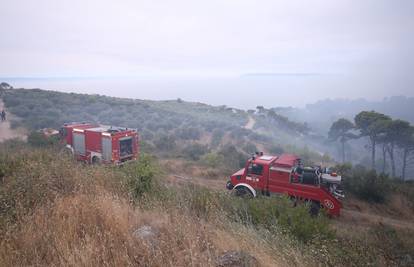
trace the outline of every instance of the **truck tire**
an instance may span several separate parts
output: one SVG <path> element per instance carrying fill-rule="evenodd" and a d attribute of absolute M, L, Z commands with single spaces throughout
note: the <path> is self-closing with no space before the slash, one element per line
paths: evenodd
<path fill-rule="evenodd" d="M 63 154 L 69 156 L 73 157 L 74 156 L 74 152 L 72 148 L 67 147 L 63 147 L 61 150 Z"/>
<path fill-rule="evenodd" d="M 239 187 L 234 190 L 235 196 L 246 198 L 252 198 L 253 196 L 252 192 L 247 188 L 243 186 Z"/>
<path fill-rule="evenodd" d="M 321 207 L 320 208 L 320 203 L 316 201 L 311 201 L 310 203 L 309 212 L 312 217 L 314 217 L 318 216 L 319 212 Z"/>
<path fill-rule="evenodd" d="M 100 164 L 101 161 L 99 157 L 98 156 L 94 156 L 93 158 L 92 156 L 92 164 L 96 165 Z"/>

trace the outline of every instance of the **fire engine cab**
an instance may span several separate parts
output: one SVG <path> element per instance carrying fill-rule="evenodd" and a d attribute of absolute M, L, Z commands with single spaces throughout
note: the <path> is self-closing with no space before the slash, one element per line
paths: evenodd
<path fill-rule="evenodd" d="M 279 194 L 284 194 L 288 196 L 296 202 L 299 201 L 310 202 L 311 214 L 317 214 L 320 208 L 325 208 L 328 214 L 334 216 L 339 216 L 342 205 L 341 200 L 344 196 L 340 187 L 341 177 L 333 173 L 328 173 L 317 167 L 303 167 L 300 158 L 294 155 L 286 154 L 279 156 L 269 156 L 262 153 L 257 153 L 251 159 L 247 160 L 245 167 L 232 175 L 226 185 L 227 189 L 234 191 L 236 195 L 249 195 L 255 197 L 260 194 L 266 195 Z"/>
<path fill-rule="evenodd" d="M 112 163 L 119 164 L 129 160 L 133 160 L 137 159 L 139 150 L 138 143 L 138 133 L 136 129 L 108 126 L 89 123 L 65 123 L 62 127 L 60 133 L 67 147 L 73 154 L 76 160 L 91 163 Z"/>

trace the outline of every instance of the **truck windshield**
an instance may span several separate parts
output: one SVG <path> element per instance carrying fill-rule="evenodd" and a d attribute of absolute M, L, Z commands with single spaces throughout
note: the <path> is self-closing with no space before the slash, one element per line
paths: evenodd
<path fill-rule="evenodd" d="M 120 142 L 120 158 L 129 156 L 133 154 L 132 142 L 132 138 L 128 138 L 126 139 L 121 139 Z"/>
<path fill-rule="evenodd" d="M 263 165 L 252 163 L 250 163 L 248 169 L 247 175 L 252 175 L 250 174 L 257 175 L 262 175 L 263 171 Z"/>

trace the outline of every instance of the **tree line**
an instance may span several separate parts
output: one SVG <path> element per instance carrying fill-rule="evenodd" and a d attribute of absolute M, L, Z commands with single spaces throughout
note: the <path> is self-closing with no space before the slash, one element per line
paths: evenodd
<path fill-rule="evenodd" d="M 390 164 L 391 172 L 391 177 L 396 177 L 397 169 L 397 157 L 401 162 L 401 179 L 405 181 L 407 168 L 414 153 L 414 127 L 409 122 L 399 119 L 393 119 L 389 116 L 375 111 L 362 111 L 356 115 L 353 122 L 344 118 L 340 118 L 331 125 L 328 135 L 331 140 L 341 142 L 341 147 L 342 161 L 345 162 L 345 143 L 351 139 L 366 138 L 368 142 L 368 146 L 371 156 L 371 167 L 373 170 L 379 170 L 385 174 L 387 165 Z M 382 163 L 380 169 L 376 167 L 377 153 L 377 148 L 381 149 Z"/>

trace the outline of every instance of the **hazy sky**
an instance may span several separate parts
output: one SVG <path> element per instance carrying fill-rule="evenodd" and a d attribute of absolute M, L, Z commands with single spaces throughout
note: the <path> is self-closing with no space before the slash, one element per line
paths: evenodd
<path fill-rule="evenodd" d="M 414 95 L 414 1 L 410 0 L 325 0 L 293 0 L 289 1 L 265 0 L 210 0 L 206 1 L 188 0 L 111 0 L 0 0 L 0 61 L 0 77 L 66 77 L 70 76 L 95 77 L 138 77 L 147 80 L 168 80 L 193 81 L 192 86 L 165 86 L 154 84 L 149 87 L 167 91 L 166 95 L 198 100 L 205 100 L 204 93 L 208 95 L 211 103 L 218 103 L 212 92 L 225 92 L 229 96 L 238 91 L 247 98 L 239 103 L 247 101 L 252 90 L 261 90 L 288 102 L 299 94 L 303 99 L 301 104 L 325 97 L 357 97 L 380 98 L 391 95 Z M 279 74 L 272 76 L 244 76 L 236 83 L 212 82 L 211 92 L 202 82 L 239 77 L 250 73 L 268 73 Z M 261 80 L 260 85 L 248 84 L 252 79 Z M 163 98 L 146 92 L 145 98 Z M 204 85 L 197 89 L 197 79 Z"/>

